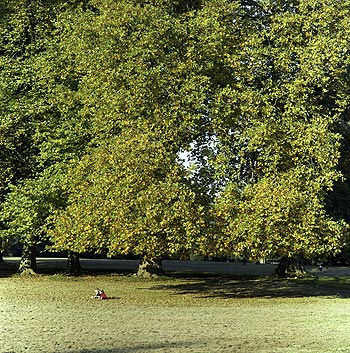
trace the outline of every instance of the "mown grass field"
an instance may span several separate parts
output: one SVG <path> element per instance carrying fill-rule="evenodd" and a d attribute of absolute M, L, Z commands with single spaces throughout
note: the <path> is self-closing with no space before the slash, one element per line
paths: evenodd
<path fill-rule="evenodd" d="M 176 275 L 159 279 L 145 280 L 119 274 L 85 274 L 79 277 L 69 277 L 59 274 L 46 274 L 33 277 L 7 276 L 0 278 L 0 353 L 14 352 L 49 353 L 53 352 L 118 353 L 158 352 L 188 353 L 240 352 L 289 353 L 312 352 L 317 353 L 350 352 L 350 279 L 330 277 L 311 278 L 300 280 L 279 280 L 269 277 L 244 277 L 229 275 Z M 92 299 L 95 287 L 103 287 L 110 299 L 103 301 Z"/>

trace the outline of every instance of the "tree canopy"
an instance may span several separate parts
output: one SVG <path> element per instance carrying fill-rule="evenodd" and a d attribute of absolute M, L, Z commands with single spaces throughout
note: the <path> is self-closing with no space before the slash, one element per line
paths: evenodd
<path fill-rule="evenodd" d="M 96 251 L 111 255 L 134 254 L 145 257 L 188 256 L 191 252 L 245 256 L 255 260 L 267 256 L 290 257 L 296 256 L 321 257 L 336 253 L 347 243 L 347 207 L 349 161 L 348 157 L 349 17 L 349 2 L 302 0 L 296 2 L 208 0 L 178 1 L 158 0 L 138 1 L 89 0 L 81 1 L 5 1 L 0 12 L 0 171 L 1 236 L 18 238 L 24 245 L 36 245 L 40 242 L 50 243 L 55 250 L 66 250 L 78 253 Z M 195 163 L 189 168 L 180 161 L 183 152 Z"/>
<path fill-rule="evenodd" d="M 262 11 L 253 28 L 249 23 L 244 49 L 235 56 L 244 76 L 236 76 L 236 83 L 226 86 L 219 94 L 220 99 L 225 98 L 225 110 L 231 119 L 226 122 L 217 107 L 218 126 L 225 129 L 226 139 L 222 139 L 224 159 L 232 163 L 227 166 L 233 176 L 218 200 L 217 212 L 223 224 L 224 244 L 254 259 L 266 256 L 291 256 L 299 254 L 311 257 L 317 255 L 336 251 L 345 240 L 346 228 L 343 222 L 332 219 L 325 211 L 325 196 L 341 176 L 338 166 L 341 137 L 336 125 L 347 112 L 348 62 L 347 56 L 348 44 L 344 36 L 347 30 L 348 6 L 333 2 L 300 1 L 296 5 L 285 7 L 273 2 L 267 3 L 265 7 L 256 7 Z"/>

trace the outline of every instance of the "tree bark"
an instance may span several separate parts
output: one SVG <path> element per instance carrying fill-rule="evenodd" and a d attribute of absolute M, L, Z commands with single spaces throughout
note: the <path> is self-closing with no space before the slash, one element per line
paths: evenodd
<path fill-rule="evenodd" d="M 5 246 L 5 242 L 4 240 L 0 240 L 0 262 L 4 262 L 3 256 L 3 252 L 4 253 L 6 248 Z"/>
<path fill-rule="evenodd" d="M 81 272 L 81 266 L 79 256 L 79 254 L 75 252 L 69 251 L 68 254 L 66 267 L 66 271 L 65 271 L 67 275 L 79 275 Z"/>
<path fill-rule="evenodd" d="M 22 254 L 20 263 L 18 271 L 21 275 L 35 275 L 37 270 L 36 257 L 36 249 L 35 245 L 29 245 L 24 243 L 23 246 Z"/>
<path fill-rule="evenodd" d="M 303 264 L 303 260 L 301 256 L 297 256 L 293 257 L 282 257 L 280 261 L 278 266 L 275 271 L 275 275 L 280 278 L 288 278 L 305 277 L 307 274 L 304 268 Z"/>
<path fill-rule="evenodd" d="M 163 260 L 144 257 L 140 263 L 138 267 L 137 276 L 143 278 L 154 278 L 159 276 L 163 276 L 164 274 L 162 267 L 162 261 Z"/>

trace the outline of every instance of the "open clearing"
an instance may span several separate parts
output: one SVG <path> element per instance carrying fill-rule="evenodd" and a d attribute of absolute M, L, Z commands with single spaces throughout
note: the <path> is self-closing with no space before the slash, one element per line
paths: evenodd
<path fill-rule="evenodd" d="M 320 277 L 300 280 L 279 280 L 261 275 L 252 277 L 255 264 L 245 268 L 244 278 L 235 274 L 239 269 L 232 264 L 212 265 L 230 269 L 214 276 L 208 268 L 195 274 L 179 274 L 175 264 L 167 263 L 174 266 L 175 275 L 161 279 L 143 280 L 115 272 L 108 274 L 86 273 L 79 277 L 69 277 L 53 273 L 31 277 L 9 276 L 9 272 L 0 270 L 0 324 L 0 352 L 63 353 L 131 353 L 154 352 L 193 353 L 236 352 L 292 353 L 310 352 L 317 353 L 350 352 L 350 280 L 347 274 L 348 268 L 329 268 Z M 104 301 L 90 299 L 96 287 L 103 287 L 111 299 Z M 49 268 L 47 262 L 43 261 L 40 268 Z M 259 271 L 271 269 L 260 265 Z"/>

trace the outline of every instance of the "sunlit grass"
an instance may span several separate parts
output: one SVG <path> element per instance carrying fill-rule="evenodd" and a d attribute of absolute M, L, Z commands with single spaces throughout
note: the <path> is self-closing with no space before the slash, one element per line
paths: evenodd
<path fill-rule="evenodd" d="M 309 352 L 322 353 L 347 352 L 350 345 L 348 330 L 350 323 L 350 278 L 313 278 L 282 280 L 269 277 L 211 276 L 167 277 L 149 280 L 142 280 L 134 277 L 117 274 L 70 277 L 60 274 L 29 277 L 14 276 L 0 279 L 0 328 L 8 327 L 1 330 L 1 340 L 6 344 L 0 347 L 0 353 L 11 352 L 65 352 L 117 353 L 152 352 L 196 353 L 229 352 L 284 352 Z M 104 301 L 90 299 L 96 287 L 103 288 L 111 299 Z"/>

